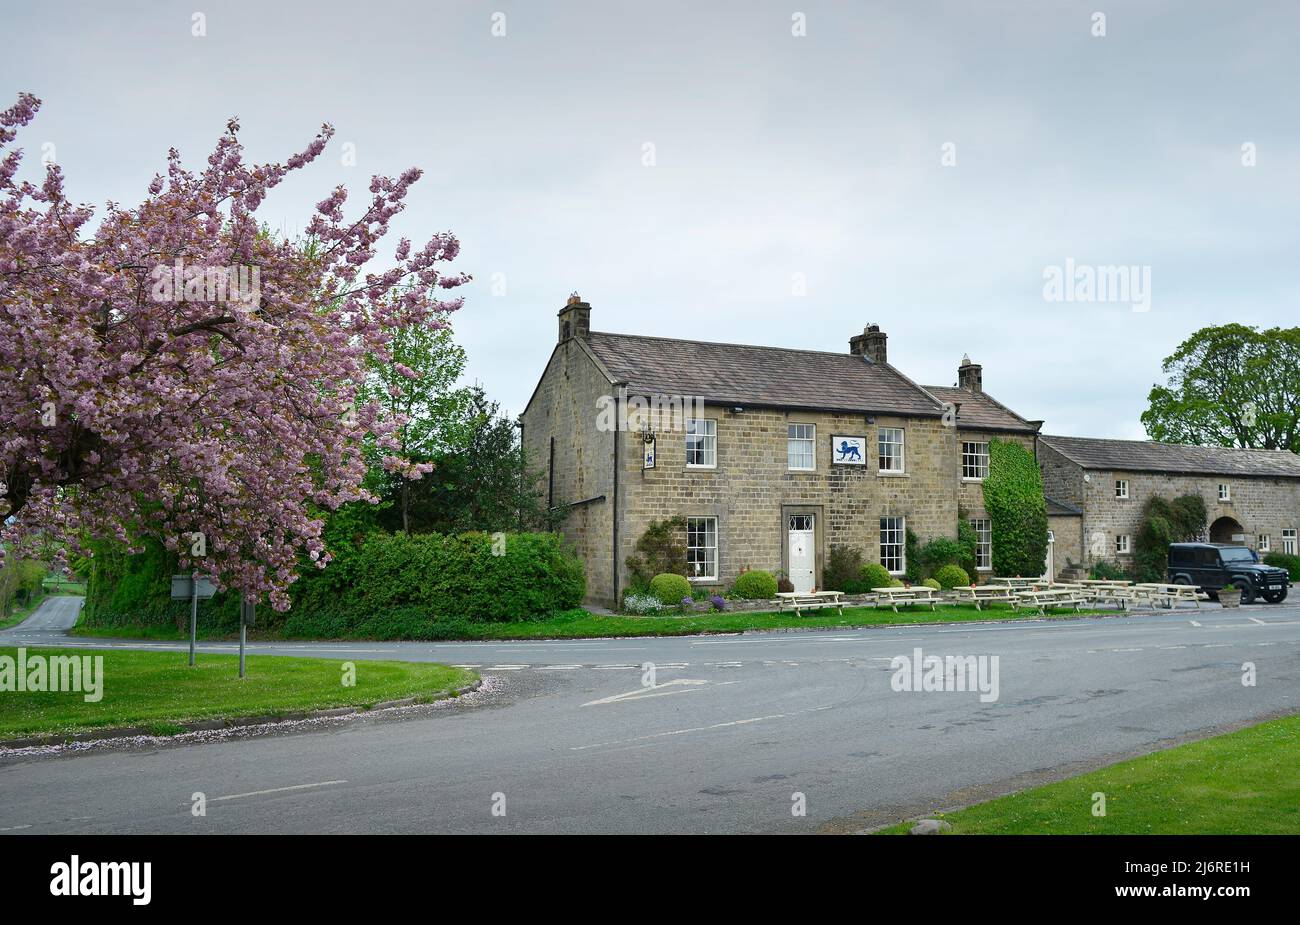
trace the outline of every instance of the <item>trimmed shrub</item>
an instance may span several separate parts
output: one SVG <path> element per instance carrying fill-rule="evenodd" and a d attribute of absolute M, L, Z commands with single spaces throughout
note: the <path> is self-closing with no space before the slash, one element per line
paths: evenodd
<path fill-rule="evenodd" d="M 667 606 L 678 606 L 684 598 L 691 599 L 691 587 L 689 582 L 684 576 L 672 573 L 661 573 L 653 577 L 649 583 L 649 593 Z"/>
<path fill-rule="evenodd" d="M 884 566 L 878 563 L 867 563 L 860 571 L 859 580 L 863 583 L 867 591 L 879 587 L 890 587 L 893 580 L 888 571 Z"/>
<path fill-rule="evenodd" d="M 971 582 L 968 573 L 958 565 L 950 564 L 939 568 L 933 577 L 942 589 L 951 589 L 955 587 L 969 586 Z"/>
<path fill-rule="evenodd" d="M 750 570 L 741 573 L 736 580 L 734 588 L 736 594 L 742 598 L 750 600 L 772 599 L 777 593 L 777 581 L 771 573 L 760 570 Z"/>
<path fill-rule="evenodd" d="M 1300 581 L 1300 556 L 1277 552 L 1270 552 L 1263 557 L 1263 562 L 1268 565 L 1284 568 L 1288 571 L 1291 581 L 1295 582 Z"/>
<path fill-rule="evenodd" d="M 936 590 L 941 590 L 942 586 L 938 581 L 933 578 L 927 578 L 922 583 L 923 586 Z"/>

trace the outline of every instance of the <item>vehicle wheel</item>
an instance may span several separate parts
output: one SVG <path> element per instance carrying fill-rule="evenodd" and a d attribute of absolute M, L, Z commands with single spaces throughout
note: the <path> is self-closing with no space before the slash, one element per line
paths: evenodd
<path fill-rule="evenodd" d="M 1255 593 L 1252 585 L 1246 581 L 1242 581 L 1233 584 L 1241 590 L 1241 604 L 1246 605 L 1254 603 L 1255 597 Z"/>
<path fill-rule="evenodd" d="M 1179 585 L 1190 585 L 1191 583 L 1188 577 L 1184 575 L 1179 575 L 1174 579 L 1173 583 Z"/>
<path fill-rule="evenodd" d="M 1271 604 L 1277 604 L 1282 602 L 1287 598 L 1288 589 L 1284 589 L 1274 592 L 1266 592 L 1262 595 L 1265 601 Z"/>

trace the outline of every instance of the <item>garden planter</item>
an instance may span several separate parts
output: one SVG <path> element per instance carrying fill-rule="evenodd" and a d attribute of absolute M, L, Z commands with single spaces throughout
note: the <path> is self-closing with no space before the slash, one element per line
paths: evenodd
<path fill-rule="evenodd" d="M 1222 606 L 1226 608 L 1232 608 L 1239 607 L 1241 602 L 1241 591 L 1237 588 L 1226 588 L 1218 591 L 1218 597 Z"/>

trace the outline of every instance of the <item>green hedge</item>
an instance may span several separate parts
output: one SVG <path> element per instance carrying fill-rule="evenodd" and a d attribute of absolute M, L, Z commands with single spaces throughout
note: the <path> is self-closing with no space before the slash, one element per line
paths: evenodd
<path fill-rule="evenodd" d="M 293 607 L 282 615 L 265 606 L 258 608 L 258 628 L 270 633 L 321 638 L 357 637 L 392 639 L 444 637 L 447 625 L 531 619 L 578 607 L 586 593 L 582 562 L 562 545 L 559 535 L 547 533 L 507 534 L 503 555 L 494 555 L 491 536 L 479 532 L 457 535 L 372 533 L 354 547 L 344 547 L 324 571 L 308 567 L 292 589 Z M 175 569 L 175 559 L 155 545 L 139 555 L 128 556 L 108 548 L 96 556 L 88 590 L 85 623 L 98 626 L 188 624 L 189 603 L 170 601 L 170 576 Z M 200 622 L 205 629 L 228 633 L 238 629 L 238 597 L 230 592 L 199 604 Z M 435 622 L 442 628 L 436 635 L 431 628 Z"/>
<path fill-rule="evenodd" d="M 1263 558 L 1263 562 L 1269 565 L 1284 568 L 1288 571 L 1291 581 L 1296 582 L 1300 581 L 1300 556 L 1277 552 L 1269 552 Z"/>
<path fill-rule="evenodd" d="M 1038 576 L 1044 574 L 1046 563 L 1048 523 L 1039 467 L 1032 453 L 1019 444 L 994 438 L 989 441 L 989 472 L 983 483 L 983 495 L 992 530 L 992 564 L 994 574 L 1000 576 Z"/>
<path fill-rule="evenodd" d="M 936 571 L 933 577 L 943 589 L 969 586 L 971 581 L 968 573 L 958 565 L 949 564 L 941 567 Z"/>

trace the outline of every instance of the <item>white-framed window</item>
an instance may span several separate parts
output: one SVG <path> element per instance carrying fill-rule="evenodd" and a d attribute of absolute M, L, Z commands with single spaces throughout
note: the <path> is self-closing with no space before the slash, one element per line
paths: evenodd
<path fill-rule="evenodd" d="M 1115 538 L 1115 551 L 1117 555 L 1126 555 L 1130 553 L 1130 535 L 1126 534 L 1118 534 Z"/>
<path fill-rule="evenodd" d="M 1297 555 L 1297 532 L 1296 528 L 1282 529 L 1282 552 L 1289 555 Z"/>
<path fill-rule="evenodd" d="M 906 526 L 904 517 L 881 517 L 880 522 L 880 563 L 892 574 L 901 574 L 905 572 L 905 558 Z"/>
<path fill-rule="evenodd" d="M 1129 481 L 1126 479 L 1119 479 L 1115 481 L 1115 497 L 1118 499 L 1129 499 Z"/>
<path fill-rule="evenodd" d="M 976 570 L 988 570 L 992 568 L 991 554 L 992 542 L 991 520 L 987 518 L 971 519 L 970 524 L 978 536 L 978 542 L 976 548 Z"/>
<path fill-rule="evenodd" d="M 1271 551 L 1271 539 L 1270 535 L 1264 534 L 1257 535 L 1257 552 L 1266 553 Z"/>
<path fill-rule="evenodd" d="M 815 470 L 815 424 L 791 423 L 788 427 L 788 468 L 792 470 L 807 471 Z"/>
<path fill-rule="evenodd" d="M 880 427 L 878 437 L 879 471 L 884 472 L 900 473 L 904 472 L 904 428 Z"/>
<path fill-rule="evenodd" d="M 686 466 L 697 468 L 716 468 L 716 452 L 717 448 L 716 419 L 686 419 Z"/>
<path fill-rule="evenodd" d="M 979 480 L 987 478 L 989 469 L 989 444 L 985 442 L 962 441 L 962 479 Z"/>
<path fill-rule="evenodd" d="M 1222 483 L 1218 485 L 1218 500 L 1222 502 L 1231 501 L 1230 485 Z"/>
<path fill-rule="evenodd" d="M 717 580 L 718 574 L 717 517 L 687 517 L 687 564 L 688 578 L 695 580 Z"/>

